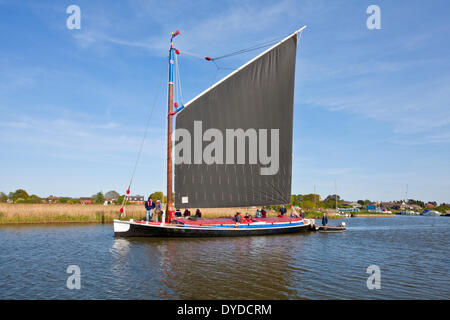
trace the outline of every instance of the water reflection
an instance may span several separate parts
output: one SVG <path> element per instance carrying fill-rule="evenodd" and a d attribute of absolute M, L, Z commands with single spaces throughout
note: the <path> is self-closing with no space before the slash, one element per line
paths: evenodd
<path fill-rule="evenodd" d="M 111 225 L 0 226 L 0 299 L 226 299 L 433 299 L 450 299 L 448 264 L 450 260 L 449 245 L 450 219 L 443 217 L 400 217 L 396 218 L 349 219 L 347 232 L 330 234 L 312 233 L 279 236 L 205 239 L 134 239 L 114 238 Z M 67 280 L 66 267 L 71 264 L 79 265 L 82 273 L 82 290 L 68 290 L 65 285 Z M 374 291 L 366 288 L 366 268 L 373 264 L 380 266 L 382 273 L 382 289 Z"/>
<path fill-rule="evenodd" d="M 296 291 L 291 282 L 295 272 L 300 271 L 294 266 L 297 252 L 303 248 L 305 235 L 271 237 L 269 242 L 266 237 L 255 237 L 211 239 L 115 239 L 111 249 L 112 257 L 116 260 L 111 269 L 117 277 L 122 277 L 130 260 L 139 260 L 141 265 L 148 270 L 154 270 L 153 284 L 160 283 L 158 298 L 198 299 L 207 297 L 221 299 L 244 299 L 267 298 L 279 299 L 288 298 L 296 298 Z"/>

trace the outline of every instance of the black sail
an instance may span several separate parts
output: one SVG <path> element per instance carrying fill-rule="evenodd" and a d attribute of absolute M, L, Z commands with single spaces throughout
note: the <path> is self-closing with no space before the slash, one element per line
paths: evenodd
<path fill-rule="evenodd" d="M 291 189 L 294 87 L 297 40 L 297 34 L 293 34 L 225 78 L 188 103 L 176 117 L 175 134 L 175 203 L 177 208 L 234 207 L 285 204 L 290 203 Z"/>

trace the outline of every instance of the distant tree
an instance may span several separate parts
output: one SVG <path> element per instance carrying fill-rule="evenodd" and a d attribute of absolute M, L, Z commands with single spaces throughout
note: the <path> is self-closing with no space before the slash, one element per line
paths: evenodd
<path fill-rule="evenodd" d="M 307 194 L 302 196 L 302 201 L 309 201 L 317 203 L 321 200 L 320 197 L 320 195 L 316 194 Z"/>
<path fill-rule="evenodd" d="M 357 203 L 363 206 L 364 206 L 365 202 L 364 204 L 364 200 L 358 200 Z"/>
<path fill-rule="evenodd" d="M 119 193 L 113 190 L 111 191 L 109 191 L 103 196 L 107 197 L 111 197 L 115 199 L 117 199 L 120 195 Z"/>
<path fill-rule="evenodd" d="M 154 192 L 150 195 L 154 201 L 158 200 L 158 199 L 164 202 L 165 197 L 164 196 L 163 192 L 159 191 L 155 192 Z"/>
<path fill-rule="evenodd" d="M 296 197 L 293 193 L 291 196 L 291 204 L 296 205 L 295 201 L 296 199 Z"/>
<path fill-rule="evenodd" d="M 411 199 L 408 199 L 407 204 L 412 205 L 418 205 L 422 207 L 426 206 L 425 205 L 425 203 L 423 201 Z"/>
<path fill-rule="evenodd" d="M 119 196 L 115 202 L 115 204 L 120 204 L 120 206 L 123 202 L 125 195 L 119 195 Z"/>
<path fill-rule="evenodd" d="M 25 200 L 29 198 L 29 196 L 27 192 L 23 189 L 17 189 L 16 191 L 11 194 L 10 199 L 11 199 L 15 202 L 19 199 Z"/>
<path fill-rule="evenodd" d="M 38 196 L 33 194 L 34 195 L 32 195 L 27 199 L 30 200 L 31 203 L 42 203 L 42 199 Z"/>
<path fill-rule="evenodd" d="M 103 204 L 105 200 L 104 197 L 103 193 L 102 192 L 98 192 L 97 194 L 92 197 L 94 202 L 94 203 L 99 204 Z"/>
<path fill-rule="evenodd" d="M 303 198 L 304 197 L 300 194 L 296 195 L 291 195 L 291 204 L 293 204 L 295 206 L 300 206 L 301 202 Z"/>
<path fill-rule="evenodd" d="M 71 199 L 66 197 L 62 197 L 58 199 L 57 202 L 58 203 L 65 204 L 69 202 L 70 200 Z"/>
<path fill-rule="evenodd" d="M 1 192 L 0 193 L 0 202 L 5 203 L 3 202 L 7 202 L 8 198 L 8 197 L 5 193 Z"/>
<path fill-rule="evenodd" d="M 80 203 L 80 200 L 75 198 L 73 198 L 69 200 L 68 203 L 71 204 L 76 204 Z"/>
<path fill-rule="evenodd" d="M 305 209 L 313 209 L 314 207 L 314 202 L 309 200 L 304 200 L 302 201 L 300 206 Z"/>
<path fill-rule="evenodd" d="M 339 195 L 334 194 L 332 195 L 328 195 L 325 199 L 324 201 L 327 202 L 332 201 L 336 201 L 336 197 L 338 202 L 339 201 L 341 200 L 341 199 Z"/>
<path fill-rule="evenodd" d="M 163 203 L 167 203 L 167 196 L 164 195 L 162 199 L 161 199 Z M 173 202 L 175 198 L 175 194 L 173 193 L 172 193 L 172 200 Z"/>

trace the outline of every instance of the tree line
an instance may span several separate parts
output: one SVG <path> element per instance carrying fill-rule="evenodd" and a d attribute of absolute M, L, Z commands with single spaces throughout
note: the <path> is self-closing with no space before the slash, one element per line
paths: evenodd
<path fill-rule="evenodd" d="M 316 194 L 291 194 L 291 204 L 309 210 L 319 208 L 330 209 L 341 208 L 346 207 L 346 201 L 336 194 L 328 195 L 325 199 L 321 199 L 320 195 Z M 0 192 L 0 202 L 4 203 L 9 201 L 15 203 L 44 203 L 55 197 L 51 196 L 46 198 L 42 198 L 34 194 L 29 195 L 27 191 L 23 189 L 17 189 L 17 190 L 8 194 L 8 195 L 3 192 Z M 101 191 L 91 196 L 92 202 L 96 204 L 103 204 L 106 199 L 113 199 L 112 204 L 122 204 L 124 199 L 125 195 L 121 195 L 117 192 L 113 190 L 105 193 L 105 194 Z M 436 211 L 444 212 L 450 209 L 450 204 L 444 203 L 438 205 L 436 201 L 423 202 L 423 201 L 412 199 L 408 199 L 405 204 L 412 205 L 419 205 L 422 209 L 429 203 L 434 205 Z M 80 198 L 58 197 L 52 202 L 64 204 L 75 204 L 80 203 Z M 162 191 L 155 191 L 149 195 L 154 201 L 159 200 L 166 204 L 167 198 Z M 365 200 L 359 200 L 356 202 L 363 207 L 374 202 L 367 199 Z M 276 210 L 281 206 L 270 206 Z M 402 204 L 402 200 L 392 202 Z M 176 195 L 172 194 L 173 198 Z"/>

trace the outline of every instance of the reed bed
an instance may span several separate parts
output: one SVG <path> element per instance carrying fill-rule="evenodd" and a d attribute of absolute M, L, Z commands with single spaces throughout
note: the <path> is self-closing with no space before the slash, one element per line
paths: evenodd
<path fill-rule="evenodd" d="M 106 206 L 102 205 L 60 204 L 12 204 L 0 203 L 0 224 L 44 223 L 71 223 L 75 222 L 98 223 L 109 223 L 120 217 L 120 205 L 110 205 Z M 238 211 L 245 215 L 248 211 L 253 217 L 257 209 L 253 208 L 201 208 L 202 217 L 209 218 L 214 218 L 232 216 Z M 125 211 L 127 220 L 131 218 L 137 220 L 145 217 L 146 211 L 143 205 L 127 205 Z M 268 217 L 277 216 L 277 212 L 268 209 Z M 195 209 L 191 209 L 191 215 L 195 215 Z"/>
<path fill-rule="evenodd" d="M 75 222 L 93 222 L 102 223 L 111 222 L 115 219 L 118 219 L 120 214 L 120 206 L 114 205 L 105 206 L 101 205 L 62 204 L 0 204 L 0 224 L 11 223 L 52 223 Z M 130 205 L 126 207 L 126 213 L 129 218 L 139 219 L 146 215 L 144 206 Z"/>

